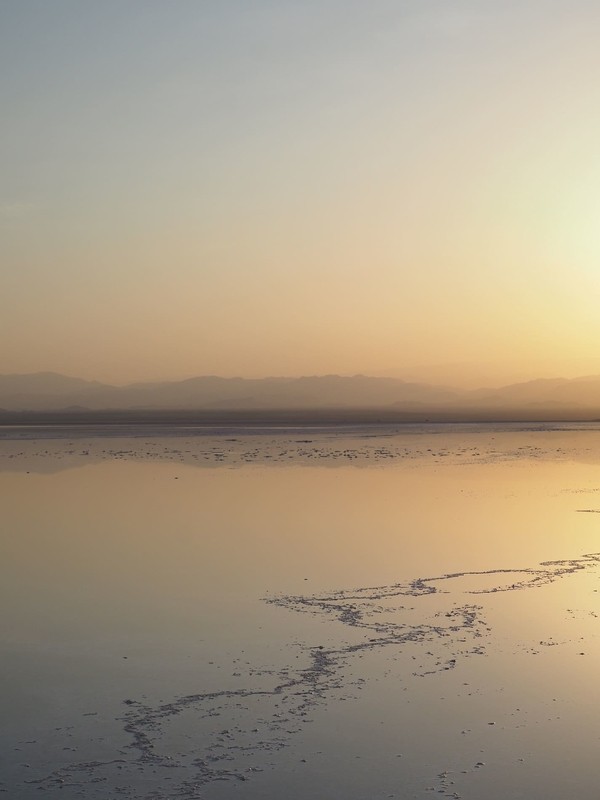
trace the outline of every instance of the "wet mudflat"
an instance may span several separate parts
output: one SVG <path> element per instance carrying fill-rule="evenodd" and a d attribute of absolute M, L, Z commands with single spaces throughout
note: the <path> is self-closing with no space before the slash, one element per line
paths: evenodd
<path fill-rule="evenodd" d="M 2 503 L 0 791 L 12 798 L 280 798 L 425 798 L 433 795 L 468 799 L 598 797 L 600 728 L 598 717 L 600 536 L 600 431 L 592 426 L 416 426 L 410 429 L 184 432 L 159 438 L 150 431 L 4 431 L 0 433 L 0 491 Z"/>

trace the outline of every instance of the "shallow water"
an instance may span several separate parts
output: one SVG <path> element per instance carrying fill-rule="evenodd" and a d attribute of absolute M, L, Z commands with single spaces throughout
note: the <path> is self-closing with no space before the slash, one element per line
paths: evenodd
<path fill-rule="evenodd" d="M 214 800 L 425 798 L 433 794 L 470 800 L 597 798 L 600 724 L 597 718 L 600 602 L 600 432 L 599 426 L 440 426 L 335 430 L 193 430 L 108 429 L 0 430 L 1 570 L 1 671 L 0 787 L 10 798 L 204 798 Z"/>

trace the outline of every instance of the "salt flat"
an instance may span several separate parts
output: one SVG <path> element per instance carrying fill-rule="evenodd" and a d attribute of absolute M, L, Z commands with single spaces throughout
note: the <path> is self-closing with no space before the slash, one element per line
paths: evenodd
<path fill-rule="evenodd" d="M 286 429 L 0 428 L 2 714 L 0 788 L 10 798 L 83 798 L 330 799 L 458 797 L 474 800 L 597 798 L 598 702 L 600 534 L 600 425 L 432 425 Z"/>

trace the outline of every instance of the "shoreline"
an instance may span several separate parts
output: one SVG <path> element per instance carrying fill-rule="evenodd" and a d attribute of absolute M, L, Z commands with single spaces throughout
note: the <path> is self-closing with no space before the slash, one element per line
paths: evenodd
<path fill-rule="evenodd" d="M 114 409 L 100 410 L 14 411 L 0 410 L 0 428 L 19 426 L 102 426 L 107 425 L 197 427 L 296 427 L 329 426 L 335 427 L 428 424 L 497 424 L 506 423 L 521 424 L 600 423 L 600 418 L 596 412 L 579 410 L 547 411 L 520 409 L 493 410 L 481 409 L 402 411 L 387 408 L 336 408 L 284 409 L 230 409 L 218 410 L 208 409 L 194 410 Z"/>

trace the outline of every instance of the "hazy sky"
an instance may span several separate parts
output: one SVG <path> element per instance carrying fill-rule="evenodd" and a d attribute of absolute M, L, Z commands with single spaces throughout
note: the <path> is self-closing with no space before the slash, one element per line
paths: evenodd
<path fill-rule="evenodd" d="M 600 372 L 600 3 L 589 0 L 129 0 L 0 0 L 0 271 L 0 373 L 51 370 L 116 382 L 206 374 L 257 376 L 357 372 L 491 382 L 529 376 Z"/>

